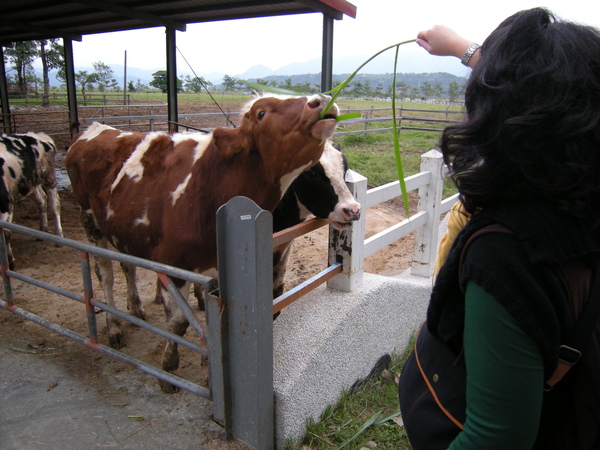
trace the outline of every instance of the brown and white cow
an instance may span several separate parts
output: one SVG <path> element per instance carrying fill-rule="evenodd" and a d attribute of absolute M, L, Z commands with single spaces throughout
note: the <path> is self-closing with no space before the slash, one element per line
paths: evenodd
<path fill-rule="evenodd" d="M 318 95 L 310 97 L 284 98 L 266 96 L 253 99 L 243 108 L 239 126 L 233 129 L 217 128 L 210 134 L 176 134 L 123 132 L 98 123 L 76 136 L 67 154 L 66 165 L 76 199 L 83 211 L 84 223 L 92 240 L 105 248 L 110 243 L 122 252 L 204 274 L 216 268 L 216 210 L 234 196 L 244 195 L 264 209 L 272 211 L 297 175 L 317 162 L 321 156 L 326 142 L 335 131 L 338 109 L 335 105 L 324 119 L 319 117 L 331 98 Z M 112 266 L 110 261 L 98 259 L 99 274 L 107 303 L 114 305 L 112 293 Z M 178 368 L 177 345 L 169 341 L 163 354 L 162 367 L 169 372 Z M 168 323 L 169 330 L 181 336 L 189 325 L 178 308 L 174 308 Z M 135 286 L 135 273 L 133 269 L 127 301 L 133 315 L 144 318 Z M 117 347 L 123 346 L 122 335 L 117 318 L 107 316 L 110 346 Z M 177 284 L 186 298 L 190 286 L 181 282 Z M 171 386 L 161 382 L 164 391 L 171 391 Z"/>
<path fill-rule="evenodd" d="M 0 169 L 1 173 L 0 186 L 0 220 L 12 222 L 14 207 L 15 203 L 21 198 L 29 195 L 33 196 L 38 206 L 40 222 L 40 230 L 48 232 L 47 209 L 49 205 L 53 215 L 56 235 L 63 236 L 60 214 L 60 204 L 55 175 L 55 165 L 56 147 L 54 141 L 44 133 L 29 132 L 25 134 L 0 134 Z M 10 268 L 14 268 L 14 258 L 9 240 L 10 233 L 6 233 L 7 241 L 7 255 Z"/>

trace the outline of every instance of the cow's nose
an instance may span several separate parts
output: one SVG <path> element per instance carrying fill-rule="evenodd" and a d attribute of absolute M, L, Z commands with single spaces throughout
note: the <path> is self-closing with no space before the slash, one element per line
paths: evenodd
<path fill-rule="evenodd" d="M 320 109 L 329 102 L 330 98 L 329 96 L 316 95 L 311 98 L 310 99 L 307 104 L 307 106 L 311 109 Z"/>
<path fill-rule="evenodd" d="M 359 219 L 360 217 L 360 207 L 352 208 L 347 207 L 343 209 L 344 214 L 346 219 L 349 221 L 355 221 Z"/>

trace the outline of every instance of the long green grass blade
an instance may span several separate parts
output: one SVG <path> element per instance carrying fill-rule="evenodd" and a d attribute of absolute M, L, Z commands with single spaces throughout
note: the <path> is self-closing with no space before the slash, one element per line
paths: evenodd
<path fill-rule="evenodd" d="M 378 420 L 373 423 L 374 426 L 380 425 L 396 417 L 401 415 L 401 411 L 399 410 L 398 410 L 393 413 Z"/>
<path fill-rule="evenodd" d="M 398 56 L 400 46 L 409 43 L 415 42 L 416 38 L 398 43 L 383 49 L 372 56 L 361 65 L 345 80 L 333 89 L 324 94 L 331 94 L 331 99 L 327 106 L 321 113 L 321 118 L 323 118 L 334 104 L 338 96 L 360 70 L 363 67 L 375 58 L 386 51 L 395 48 L 396 50 L 395 54 L 393 82 L 392 101 L 393 129 L 394 152 L 395 152 L 398 175 L 405 211 L 408 218 L 409 216 L 409 210 L 408 195 L 404 178 L 404 174 L 400 152 L 399 139 L 399 134 L 397 126 L 395 101 L 396 97 L 396 79 Z"/>
<path fill-rule="evenodd" d="M 396 77 L 399 46 L 396 49 L 394 65 L 392 92 L 392 108 L 393 130 L 394 151 L 395 153 L 398 175 L 406 216 L 410 216 L 407 190 L 404 177 L 404 172 L 400 153 L 399 134 L 396 115 Z"/>
<path fill-rule="evenodd" d="M 380 412 L 375 413 L 371 418 L 366 421 L 363 425 L 353 436 L 349 438 L 337 447 L 336 450 L 340 450 L 349 444 L 353 441 L 378 420 L 381 415 L 383 411 L 378 411 Z"/>
<path fill-rule="evenodd" d="M 356 112 L 353 113 L 349 113 L 337 116 L 336 119 L 336 121 L 341 121 L 356 118 L 360 118 L 362 113 Z"/>
<path fill-rule="evenodd" d="M 383 411 L 381 410 L 375 414 L 365 422 L 361 428 L 351 437 L 346 440 L 335 449 L 340 450 L 352 442 L 371 426 L 375 426 L 380 425 L 400 415 L 401 414 L 400 409 L 393 413 L 380 419 L 381 415 Z"/>
<path fill-rule="evenodd" d="M 299 95 L 301 96 L 306 94 L 297 91 L 286 89 L 281 88 L 243 80 L 243 83 L 249 87 L 257 91 L 268 92 L 276 94 L 289 95 Z"/>
<path fill-rule="evenodd" d="M 324 92 L 324 94 L 332 94 L 332 98 L 327 106 L 321 113 L 321 118 L 323 118 L 331 108 L 335 102 L 336 99 L 341 92 L 350 82 L 359 71 L 367 64 L 375 58 L 386 51 L 394 47 L 398 47 L 407 43 L 415 42 L 417 39 L 411 39 L 413 40 L 404 41 L 385 48 L 372 56 L 362 64 L 345 80 L 337 86 L 328 92 Z"/>

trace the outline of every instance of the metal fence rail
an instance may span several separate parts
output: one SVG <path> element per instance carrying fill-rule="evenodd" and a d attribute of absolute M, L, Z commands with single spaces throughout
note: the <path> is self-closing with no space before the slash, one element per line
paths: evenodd
<path fill-rule="evenodd" d="M 209 390 L 136 359 L 118 351 L 98 343 L 94 307 L 107 312 L 167 339 L 172 340 L 204 356 L 209 355 L 205 344 L 206 333 L 199 319 L 193 312 L 179 291 L 169 290 L 179 306 L 183 301 L 188 307 L 184 314 L 200 338 L 201 345 L 179 336 L 97 300 L 93 296 L 88 254 L 93 254 L 157 272 L 164 283 L 166 275 L 183 279 L 202 285 L 212 284 L 214 279 L 202 275 L 87 244 L 0 220 L 0 272 L 2 276 L 5 296 L 6 300 L 0 300 L 0 307 L 45 327 L 90 348 L 169 383 L 207 398 L 212 397 Z M 78 294 L 10 270 L 8 266 L 4 229 L 81 251 L 82 278 L 84 289 L 83 294 Z M 11 278 L 25 282 L 83 304 L 86 309 L 89 336 L 84 336 L 45 319 L 21 308 L 15 304 L 12 292 Z"/>

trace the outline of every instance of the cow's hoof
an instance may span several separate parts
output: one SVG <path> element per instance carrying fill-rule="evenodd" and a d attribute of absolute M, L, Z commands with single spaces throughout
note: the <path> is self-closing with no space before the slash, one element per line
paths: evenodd
<path fill-rule="evenodd" d="M 119 349 L 125 347 L 125 343 L 123 334 L 119 331 L 119 332 L 110 333 L 108 337 L 109 339 L 109 344 L 111 348 L 115 349 Z"/>
<path fill-rule="evenodd" d="M 149 320 L 147 318 L 146 312 L 141 309 L 140 309 L 134 313 L 134 316 L 139 318 L 145 321 Z"/>
<path fill-rule="evenodd" d="M 180 389 L 177 387 L 165 381 L 161 380 L 159 380 L 159 384 L 162 391 L 167 394 L 173 394 L 178 393 Z"/>

